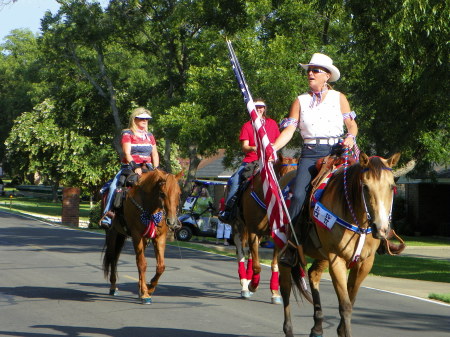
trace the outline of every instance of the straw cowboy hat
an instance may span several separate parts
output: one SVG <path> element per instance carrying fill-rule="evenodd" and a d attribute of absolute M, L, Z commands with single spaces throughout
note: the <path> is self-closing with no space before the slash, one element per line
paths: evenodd
<path fill-rule="evenodd" d="M 331 74 L 331 76 L 329 80 L 329 82 L 333 82 L 337 81 L 340 77 L 340 72 L 338 68 L 333 65 L 333 61 L 332 60 L 329 56 L 319 53 L 314 53 L 309 63 L 307 64 L 300 64 L 301 67 L 306 70 L 310 67 L 317 66 L 327 69 Z"/>

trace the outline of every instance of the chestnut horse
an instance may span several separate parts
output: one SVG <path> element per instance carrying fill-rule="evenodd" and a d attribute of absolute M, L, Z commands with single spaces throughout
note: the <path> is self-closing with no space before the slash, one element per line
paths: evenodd
<path fill-rule="evenodd" d="M 390 230 L 390 222 L 395 184 L 392 169 L 397 163 L 401 154 L 396 154 L 389 158 L 369 157 L 361 152 L 359 163 L 339 168 L 329 179 L 318 202 L 311 198 L 314 207 L 309 207 L 309 221 L 311 225 L 308 230 L 296 228 L 305 254 L 313 258 L 314 262 L 307 272 L 314 304 L 314 323 L 309 337 L 318 337 L 323 335 L 323 316 L 319 293 L 319 284 L 323 271 L 328 267 L 339 303 L 340 322 L 337 331 L 339 337 L 352 337 L 351 324 L 352 309 L 359 287 L 372 268 L 376 251 L 380 244 L 380 239 L 385 239 Z M 280 265 L 280 286 L 284 308 L 284 320 L 283 329 L 286 336 L 291 337 L 293 333 L 289 301 L 293 281 L 299 289 L 299 263 L 293 268 L 284 265 Z M 290 180 L 289 174 L 281 179 Z M 351 270 L 347 279 L 347 269 Z"/>
<path fill-rule="evenodd" d="M 151 297 L 165 268 L 164 255 L 168 228 L 172 230 L 179 226 L 177 214 L 181 191 L 178 182 L 182 175 L 181 171 L 178 175 L 169 174 L 157 169 L 143 174 L 136 185 L 129 190 L 123 206 L 123 213 L 119 212 L 115 217 L 111 229 L 107 230 L 104 250 L 103 267 L 105 278 L 109 278 L 111 284 L 110 289 L 110 295 L 118 295 L 117 282 L 117 265 L 119 256 L 127 236 L 131 236 L 136 256 L 136 262 L 139 274 L 139 295 L 143 304 L 151 304 Z M 152 241 L 156 258 L 156 273 L 148 285 L 145 276 L 147 266 L 144 251 L 150 240 Z"/>
<path fill-rule="evenodd" d="M 243 193 L 240 200 L 239 207 L 239 213 L 237 221 L 234 225 L 235 229 L 234 239 L 236 246 L 238 265 L 238 270 L 241 286 L 241 297 L 248 300 L 258 288 L 261 269 L 259 254 L 259 247 L 262 236 L 271 236 L 270 227 L 268 223 L 266 209 L 258 203 L 252 194 L 256 195 L 258 200 L 264 200 L 262 182 L 258 173 Z M 272 255 L 270 288 L 271 292 L 271 303 L 276 304 L 281 304 L 281 297 L 279 290 L 278 249 L 275 248 Z M 274 170 L 278 176 L 282 176 L 291 171 L 297 169 L 298 159 L 289 157 L 282 157 L 280 154 L 278 162 L 274 165 Z M 245 251 L 244 246 L 248 244 L 249 250 L 247 266 L 245 266 Z"/>

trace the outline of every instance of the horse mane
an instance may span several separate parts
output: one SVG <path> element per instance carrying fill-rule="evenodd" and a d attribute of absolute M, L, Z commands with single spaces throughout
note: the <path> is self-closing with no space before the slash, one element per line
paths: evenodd
<path fill-rule="evenodd" d="M 383 170 L 388 168 L 379 157 L 374 156 L 369 158 L 368 165 L 367 167 L 363 167 L 359 162 L 347 167 L 346 174 L 347 195 L 354 209 L 360 209 L 363 207 L 361 197 L 361 176 L 364 172 L 375 179 L 380 180 L 382 171 Z M 346 205 L 343 207 L 344 215 L 351 217 L 351 213 L 347 203 L 345 191 L 344 176 L 344 168 L 342 167 L 334 173 L 329 182 L 327 188 L 336 189 L 333 198 L 333 202 L 337 205 Z"/>
<path fill-rule="evenodd" d="M 164 173 L 162 171 L 158 170 L 153 170 L 155 171 L 148 171 L 150 172 L 143 173 L 139 179 L 138 184 L 133 187 L 129 192 L 131 196 L 135 195 L 136 192 L 140 189 L 147 193 L 152 191 L 154 188 L 163 177 Z"/>

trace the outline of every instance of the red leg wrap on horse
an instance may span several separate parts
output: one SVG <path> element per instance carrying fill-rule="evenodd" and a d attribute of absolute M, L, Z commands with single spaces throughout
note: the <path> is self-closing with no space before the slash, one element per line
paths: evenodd
<path fill-rule="evenodd" d="M 270 289 L 273 290 L 278 290 L 279 286 L 279 272 L 272 272 L 270 283 Z"/>
<path fill-rule="evenodd" d="M 249 259 L 247 265 L 247 269 L 246 273 L 247 277 L 245 277 L 249 280 L 252 279 L 253 273 L 253 260 L 251 259 Z"/>
<path fill-rule="evenodd" d="M 260 274 L 255 274 L 252 276 L 251 287 L 255 289 L 258 287 L 260 280 Z"/>
<path fill-rule="evenodd" d="M 245 262 L 239 262 L 238 265 L 238 272 L 239 278 L 240 280 L 245 279 L 246 279 L 246 273 L 245 266 Z"/>

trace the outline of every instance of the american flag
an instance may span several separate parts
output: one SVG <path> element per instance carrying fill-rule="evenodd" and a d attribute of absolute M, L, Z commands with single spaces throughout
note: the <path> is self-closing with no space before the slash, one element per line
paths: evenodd
<path fill-rule="evenodd" d="M 272 162 L 268 160 L 276 157 L 276 153 L 270 143 L 262 120 L 256 112 L 256 108 L 251 95 L 242 70 L 239 63 L 232 46 L 231 41 L 227 40 L 227 44 L 230 56 L 232 67 L 245 101 L 252 123 L 256 137 L 255 136 L 260 167 L 260 173 L 263 183 L 264 199 L 267 209 L 267 214 L 273 238 L 275 242 L 279 247 L 283 247 L 287 243 L 286 234 L 286 229 L 285 224 L 291 223 L 286 209 L 279 185 L 274 172 Z"/>

